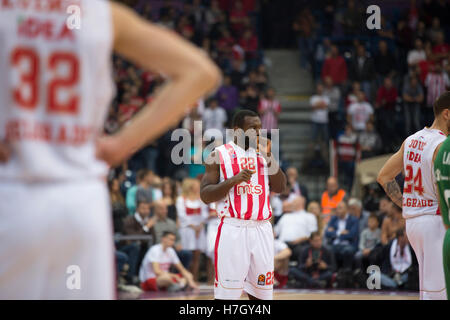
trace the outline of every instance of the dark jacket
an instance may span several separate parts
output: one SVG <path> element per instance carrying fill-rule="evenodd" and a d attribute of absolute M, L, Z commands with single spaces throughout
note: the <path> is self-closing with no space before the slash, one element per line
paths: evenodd
<path fill-rule="evenodd" d="M 126 217 L 123 222 L 123 234 L 126 235 L 150 235 L 155 239 L 154 229 L 152 228 L 147 232 L 145 231 L 141 225 L 136 219 L 134 215 L 132 215 Z M 142 243 L 146 243 L 149 241 L 139 241 Z M 126 241 L 127 245 L 130 242 Z"/>
<path fill-rule="evenodd" d="M 363 63 L 361 68 L 360 68 L 357 55 L 352 60 L 350 64 L 349 73 L 349 77 L 351 81 L 369 81 L 373 79 L 375 74 L 375 69 L 373 59 L 369 57 L 366 57 L 364 63 Z"/>
<path fill-rule="evenodd" d="M 356 251 L 358 245 L 359 227 L 359 220 L 352 215 L 348 214 L 347 216 L 346 225 L 345 229 L 349 231 L 347 234 L 339 236 L 340 241 L 347 241 L 353 246 Z M 325 235 L 331 246 L 337 237 L 338 223 L 339 219 L 337 216 L 332 216 L 326 228 Z M 330 227 L 334 229 L 333 231 L 329 231 Z"/>
<path fill-rule="evenodd" d="M 395 273 L 392 267 L 390 259 L 390 251 L 394 240 L 391 240 L 388 244 L 384 246 L 381 255 L 381 272 L 389 276 L 391 276 Z M 409 243 L 412 261 L 411 267 L 404 272 L 408 272 L 412 270 L 418 269 L 418 263 L 417 258 L 413 249 Z"/>
<path fill-rule="evenodd" d="M 326 248 L 327 247 L 322 246 L 319 252 L 319 257 L 316 264 L 313 257 L 313 265 L 309 267 L 306 267 L 306 262 L 313 252 L 312 247 L 309 245 L 303 249 L 299 256 L 298 263 L 298 267 L 303 271 L 310 274 L 314 272 L 322 272 L 329 271 L 334 272 L 336 268 L 334 256 L 332 252 Z M 328 266 L 326 270 L 320 270 L 318 267 L 318 261 L 323 260 Z"/>

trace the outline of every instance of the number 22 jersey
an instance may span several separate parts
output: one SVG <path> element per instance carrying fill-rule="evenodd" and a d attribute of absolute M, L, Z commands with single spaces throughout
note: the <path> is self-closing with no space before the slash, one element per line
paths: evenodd
<path fill-rule="evenodd" d="M 113 36 L 110 7 L 107 1 L 95 0 L 48 0 L 34 1 L 8 0 L 0 3 L 0 139 L 8 142 L 12 149 L 12 156 L 9 162 L 0 165 L 0 180 L 36 182 L 45 181 L 62 181 L 105 176 L 108 168 L 106 164 L 95 158 L 95 140 L 101 131 L 114 90 L 112 79 L 111 59 Z"/>
<path fill-rule="evenodd" d="M 445 135 L 442 131 L 435 129 L 425 128 L 406 138 L 404 145 L 404 152 L 403 156 L 404 164 L 404 172 L 405 178 L 403 192 L 403 216 L 405 219 L 427 214 L 432 215 L 439 214 L 439 209 L 435 178 L 433 170 L 433 157 L 436 147 L 446 139 Z"/>

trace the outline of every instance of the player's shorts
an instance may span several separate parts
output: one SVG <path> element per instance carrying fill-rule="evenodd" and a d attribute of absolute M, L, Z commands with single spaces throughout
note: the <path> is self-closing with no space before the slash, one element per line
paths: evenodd
<path fill-rule="evenodd" d="M 209 221 L 207 225 L 206 240 L 206 254 L 214 263 L 215 239 L 216 241 L 218 227 L 220 223 L 220 219 L 219 218 L 215 218 L 210 221 Z"/>
<path fill-rule="evenodd" d="M 205 252 L 206 248 L 206 236 L 204 228 L 200 232 L 198 237 L 196 237 L 195 232 L 195 230 L 189 227 L 182 227 L 178 229 L 180 230 L 179 231 L 181 243 L 183 250 L 189 250 L 191 251 L 198 250 L 202 252 Z"/>
<path fill-rule="evenodd" d="M 268 221 L 260 221 L 244 220 L 224 217 L 221 222 L 218 229 L 215 245 L 215 283 L 214 294 L 216 299 L 240 299 L 243 289 L 249 294 L 259 299 L 269 300 L 273 299 L 274 254 L 274 237 L 271 223 Z"/>
<path fill-rule="evenodd" d="M 114 252 L 111 217 L 108 191 L 105 183 L 99 180 L 81 182 L 25 184 L 16 182 L 0 183 L 0 238 L 2 242 L 0 246 L 0 299 L 112 299 L 116 298 L 115 289 Z"/>
<path fill-rule="evenodd" d="M 415 253 L 419 264 L 420 298 L 424 300 L 444 300 L 447 298 L 446 294 L 443 264 L 443 255 L 442 251 L 444 238 L 446 230 L 442 222 L 442 217 L 438 215 L 423 215 L 412 218 L 406 219 L 406 230 L 408 239 Z"/>

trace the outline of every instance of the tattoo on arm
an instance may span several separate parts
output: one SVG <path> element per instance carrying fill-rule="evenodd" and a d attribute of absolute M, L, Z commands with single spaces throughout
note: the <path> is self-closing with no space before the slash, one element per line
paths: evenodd
<path fill-rule="evenodd" d="M 395 179 L 384 184 L 383 187 L 386 193 L 394 203 L 400 207 L 402 207 L 403 197 L 400 187 Z"/>

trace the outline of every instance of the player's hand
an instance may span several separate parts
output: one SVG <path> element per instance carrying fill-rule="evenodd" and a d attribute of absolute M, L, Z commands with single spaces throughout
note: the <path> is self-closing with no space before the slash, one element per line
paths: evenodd
<path fill-rule="evenodd" d="M 252 175 L 256 172 L 248 169 L 243 169 L 245 170 L 242 170 L 236 175 L 231 178 L 234 180 L 235 184 L 239 184 L 243 182 L 249 182 L 252 176 Z"/>
<path fill-rule="evenodd" d="M 0 163 L 4 163 L 8 162 L 9 158 L 10 158 L 11 152 L 10 148 L 8 144 L 4 142 L 0 142 Z"/>
<path fill-rule="evenodd" d="M 306 263 L 306 267 L 308 267 L 312 266 L 313 262 L 312 258 L 311 256 L 307 258 Z"/>
<path fill-rule="evenodd" d="M 271 149 L 271 140 L 268 139 L 261 136 L 258 136 L 258 147 L 257 151 L 261 153 L 263 156 L 267 156 L 270 157 Z"/>
<path fill-rule="evenodd" d="M 112 167 L 116 167 L 122 163 L 133 153 L 129 151 L 129 146 L 123 143 L 118 136 L 102 136 L 97 139 L 96 144 L 96 157 L 101 160 L 105 161 L 106 163 Z"/>

